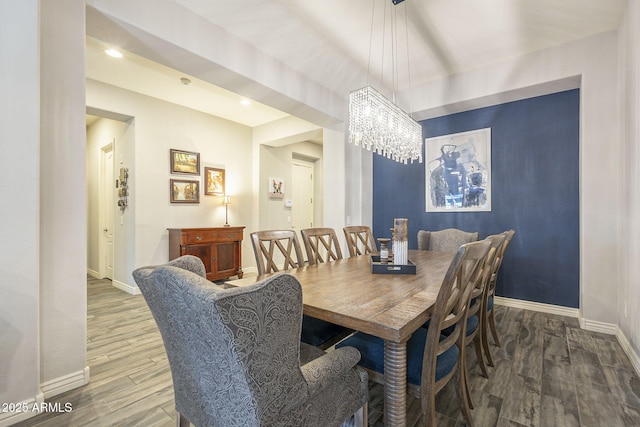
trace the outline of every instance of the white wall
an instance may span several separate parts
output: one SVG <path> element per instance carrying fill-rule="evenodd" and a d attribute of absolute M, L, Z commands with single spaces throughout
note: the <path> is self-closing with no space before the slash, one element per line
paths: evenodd
<path fill-rule="evenodd" d="M 88 380 L 86 364 L 86 195 L 84 188 L 86 175 L 84 102 L 85 98 L 84 81 L 85 9 L 83 0 L 41 0 L 40 77 L 41 87 L 40 150 L 40 318 L 41 368 L 40 379 L 45 397 L 82 385 Z M 69 374 L 72 378 L 64 379 Z"/>
<path fill-rule="evenodd" d="M 303 142 L 280 147 L 260 146 L 259 174 L 259 220 L 258 229 L 263 230 L 291 229 L 291 224 L 287 219 L 291 214 L 291 208 L 285 207 L 285 200 L 291 198 L 292 160 L 296 154 L 306 157 L 311 163 L 315 159 L 314 166 L 316 176 L 314 180 L 315 206 L 315 219 L 316 226 L 322 226 L 323 205 L 322 198 L 318 194 L 323 185 L 323 146 L 309 142 Z M 285 194 L 284 199 L 268 198 L 268 179 L 271 177 L 283 178 L 285 185 Z"/>
<path fill-rule="evenodd" d="M 628 7 L 620 29 L 621 92 L 621 101 L 623 124 L 622 136 L 624 157 L 625 161 L 621 163 L 621 168 L 624 172 L 622 183 L 623 220 L 620 229 L 621 244 L 624 251 L 619 263 L 623 280 L 617 292 L 618 299 L 617 310 L 619 326 L 636 354 L 640 354 L 640 265 L 638 261 L 640 257 L 640 167 L 640 99 L 640 29 L 637 24 L 640 20 L 640 0 L 629 0 Z"/>
<path fill-rule="evenodd" d="M 125 260 L 116 258 L 115 269 L 123 274 L 118 279 L 131 286 L 135 285 L 131 276 L 132 269 L 143 265 L 165 263 L 168 259 L 168 228 L 207 227 L 223 226 L 225 222 L 225 211 L 219 196 L 205 196 L 202 186 L 204 166 L 225 168 L 226 193 L 232 197 L 232 203 L 229 207 L 229 224 L 246 226 L 243 247 L 243 266 L 250 267 L 255 265 L 247 232 L 253 230 L 252 216 L 253 204 L 252 174 L 254 169 L 252 158 L 252 134 L 250 128 L 193 110 L 94 81 L 87 80 L 87 106 L 101 110 L 122 114 L 134 118 L 132 159 L 124 158 L 130 174 L 130 211 L 125 211 L 125 216 L 133 214 L 134 218 L 135 251 Z M 201 176 L 170 174 L 169 152 L 172 148 L 200 153 Z M 169 200 L 169 179 L 186 179 L 200 181 L 200 204 L 171 204 Z"/>
<path fill-rule="evenodd" d="M 0 54 L 5 64 L 20 64 L 20 67 L 3 67 L 0 82 L 0 128 L 3 134 L 0 144 L 1 156 L 5 160 L 0 172 L 0 188 L 3 196 L 0 202 L 0 229 L 3 237 L 0 241 L 0 323 L 0 402 L 19 402 L 42 397 L 39 387 L 40 381 L 39 354 L 39 277 L 40 267 L 39 244 L 39 212 L 40 108 L 39 27 L 38 17 L 39 9 L 39 0 L 30 0 L 19 2 L 0 1 Z M 0 413 L 0 424 L 16 414 Z"/>
<path fill-rule="evenodd" d="M 0 245 L 0 286 L 3 296 L 0 301 L 0 402 L 29 404 L 84 384 L 89 379 L 86 363 L 86 217 L 84 134 L 84 0 L 28 0 L 20 2 L 0 2 L 0 54 L 7 64 L 20 64 L 3 68 L 0 84 L 0 124 L 4 165 L 0 173 L 3 198 L 1 209 L 3 239 Z M 0 425 L 11 423 L 33 414 L 1 412 Z"/>

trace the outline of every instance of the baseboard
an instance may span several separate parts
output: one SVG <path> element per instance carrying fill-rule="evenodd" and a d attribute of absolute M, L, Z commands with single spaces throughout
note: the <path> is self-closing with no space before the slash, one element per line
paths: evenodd
<path fill-rule="evenodd" d="M 557 315 L 567 316 L 568 317 L 579 318 L 579 309 L 541 303 L 522 300 L 503 297 L 495 296 L 494 299 L 495 304 L 510 307 L 523 309 Z"/>
<path fill-rule="evenodd" d="M 112 280 L 112 286 L 113 286 L 128 293 L 132 295 L 140 295 L 141 293 L 138 287 L 134 285 L 130 285 L 116 280 Z"/>
<path fill-rule="evenodd" d="M 0 427 L 10 426 L 35 416 L 45 411 L 66 411 L 73 410 L 69 403 L 59 406 L 52 407 L 46 404 L 45 400 L 73 389 L 86 385 L 89 381 L 90 368 L 87 367 L 82 370 L 41 384 L 40 387 L 41 392 L 33 398 L 18 403 L 14 406 L 15 410 L 8 408 L 12 412 L 4 412 L 0 411 Z"/>
<path fill-rule="evenodd" d="M 87 269 L 87 274 L 91 277 L 97 279 L 101 279 L 99 272 L 91 269 Z"/>
<path fill-rule="evenodd" d="M 589 331 L 603 333 L 611 335 L 617 335 L 619 329 L 617 325 L 613 324 L 596 321 L 586 319 L 581 317 L 580 320 L 581 328 Z"/>
<path fill-rule="evenodd" d="M 43 383 L 40 387 L 45 399 L 47 399 L 70 390 L 86 385 L 89 381 L 90 375 L 90 369 L 87 365 L 83 370 Z"/>
<path fill-rule="evenodd" d="M 633 348 L 627 338 L 619 327 L 617 327 L 616 337 L 618 341 L 627 355 L 637 375 L 640 376 L 640 358 L 637 353 L 633 349 Z"/>
<path fill-rule="evenodd" d="M 247 268 L 243 268 L 243 272 L 245 276 L 248 275 L 257 275 L 257 268 L 255 267 L 251 267 Z"/>
<path fill-rule="evenodd" d="M 35 416 L 38 415 L 39 411 L 34 411 L 34 408 L 38 408 L 45 400 L 43 393 L 38 393 L 34 398 L 19 402 L 14 406 L 15 411 L 7 412 L 0 411 L 0 427 L 7 427 Z M 13 408 L 7 408 L 10 410 Z"/>

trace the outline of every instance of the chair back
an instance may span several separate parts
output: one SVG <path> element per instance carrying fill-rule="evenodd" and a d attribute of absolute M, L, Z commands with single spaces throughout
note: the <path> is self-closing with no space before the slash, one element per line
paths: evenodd
<path fill-rule="evenodd" d="M 497 275 L 502 263 L 504 256 L 506 250 L 509 245 L 515 234 L 515 230 L 511 229 L 502 233 L 501 234 L 487 237 L 492 239 L 492 243 L 495 238 L 496 242 L 500 239 L 498 236 L 505 236 L 502 240 L 502 244 L 496 249 L 496 256 L 492 265 L 492 269 L 488 284 L 488 295 L 493 295 L 495 292 L 495 288 L 497 279 Z"/>
<path fill-rule="evenodd" d="M 347 246 L 350 257 L 377 252 L 377 247 L 370 227 L 366 226 L 348 226 L 343 228 L 344 234 L 347 242 Z"/>
<path fill-rule="evenodd" d="M 307 260 L 309 265 L 342 259 L 342 253 L 334 228 L 308 228 L 300 231 L 307 255 Z"/>
<path fill-rule="evenodd" d="M 482 308 L 486 306 L 488 297 L 489 283 L 491 279 L 494 265 L 496 261 L 499 249 L 507 236 L 503 234 L 488 236 L 485 240 L 490 241 L 490 247 L 486 256 L 475 275 L 471 278 L 473 286 L 471 293 L 470 302 L 467 317 L 468 318 L 479 313 Z"/>
<path fill-rule="evenodd" d="M 456 345 L 460 354 L 457 364 L 465 357 L 465 341 L 467 311 L 474 282 L 490 249 L 490 241 L 484 240 L 465 244 L 460 246 L 453 259 L 444 278 L 434 306 L 434 310 L 429 325 L 426 340 L 420 389 L 421 396 L 433 396 L 445 385 L 457 370 L 453 368 L 450 373 L 436 382 L 436 367 L 437 357 Z M 446 338 L 441 339 L 442 331 L 449 328 L 454 329 Z M 421 399 L 423 405 L 428 404 L 429 399 Z M 423 414 L 428 412 L 423 406 Z"/>
<path fill-rule="evenodd" d="M 274 272 L 287 270 L 293 268 L 298 268 L 304 266 L 304 259 L 296 233 L 292 230 L 272 230 L 270 231 L 259 231 L 251 233 L 251 239 L 254 251 L 258 271 L 258 275 Z"/>
<path fill-rule="evenodd" d="M 461 245 L 479 240 L 479 232 L 468 232 L 453 228 L 450 228 L 438 231 L 430 231 L 420 230 L 417 235 L 418 241 L 418 250 L 427 250 L 447 252 L 456 252 Z"/>
<path fill-rule="evenodd" d="M 144 267 L 134 271 L 133 275 L 153 315 L 161 333 L 172 373 L 176 410 L 195 425 L 224 426 L 259 426 L 265 420 L 275 420 L 306 397 L 305 380 L 299 365 L 299 342 L 302 314 L 302 295 L 300 283 L 291 275 L 278 275 L 253 285 L 223 290 L 216 289 L 210 282 L 196 274 L 171 265 L 154 267 Z"/>

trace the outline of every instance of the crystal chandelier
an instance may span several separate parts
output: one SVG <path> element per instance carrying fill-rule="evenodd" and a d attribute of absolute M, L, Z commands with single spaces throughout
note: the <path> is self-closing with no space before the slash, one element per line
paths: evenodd
<path fill-rule="evenodd" d="M 370 86 L 368 86 L 351 92 L 349 98 L 349 140 L 353 143 L 383 156 L 405 164 L 410 160 L 418 159 L 422 163 L 422 130 L 420 125 L 399 107 Z"/>
<path fill-rule="evenodd" d="M 393 102 L 388 99 L 370 85 L 351 92 L 349 98 L 349 125 L 348 130 L 350 142 L 406 165 L 409 160 L 413 163 L 417 158 L 422 163 L 422 130 L 420 124 Z M 395 5 L 400 1 L 392 0 Z"/>

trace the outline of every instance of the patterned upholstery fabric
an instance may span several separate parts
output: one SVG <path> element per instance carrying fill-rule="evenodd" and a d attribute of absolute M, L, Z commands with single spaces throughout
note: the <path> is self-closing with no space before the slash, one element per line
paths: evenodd
<path fill-rule="evenodd" d="M 456 229 L 450 228 L 439 231 L 430 231 L 420 230 L 417 235 L 418 241 L 418 250 L 427 250 L 447 252 L 456 252 L 462 244 L 478 241 L 479 237 L 479 232 L 467 232 Z"/>
<path fill-rule="evenodd" d="M 292 276 L 284 274 L 275 276 L 250 286 L 219 290 L 204 278 L 174 265 L 138 268 L 133 274 L 152 312 L 162 334 L 173 377 L 176 410 L 198 426 L 339 426 L 367 402 L 367 374 L 355 365 L 361 357 L 355 348 L 345 348 L 329 353 L 306 347 L 300 350 L 300 338 L 302 315 L 302 295 L 300 283 Z"/>
<path fill-rule="evenodd" d="M 203 278 L 206 278 L 206 270 L 204 265 L 201 259 L 195 256 L 191 255 L 185 255 L 168 262 L 165 266 L 174 266 L 182 269 L 187 270 L 198 275 Z M 141 270 L 153 269 L 159 267 L 158 266 L 149 266 L 138 268 Z"/>

